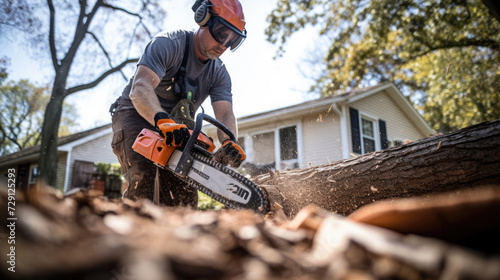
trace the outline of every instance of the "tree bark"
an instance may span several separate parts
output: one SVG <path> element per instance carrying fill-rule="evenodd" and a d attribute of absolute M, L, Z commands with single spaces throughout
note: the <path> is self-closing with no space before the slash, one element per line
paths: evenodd
<path fill-rule="evenodd" d="M 56 186 L 57 175 L 58 155 L 57 149 L 58 143 L 58 132 L 62 113 L 62 109 L 64 98 L 64 93 L 65 89 L 64 86 L 59 86 L 55 81 L 50 101 L 47 105 L 45 112 L 41 135 L 41 146 L 39 159 L 40 179 L 46 184 L 52 186 Z"/>
<path fill-rule="evenodd" d="M 299 210 L 309 204 L 315 204 L 329 211 L 343 215 L 348 215 L 362 206 L 377 201 L 392 198 L 412 197 L 468 189 L 486 185 L 500 183 L 500 119 L 469 127 L 450 134 L 436 136 L 354 158 L 305 169 L 282 171 L 258 176 L 253 181 L 267 190 L 273 212 L 281 209 L 289 218 L 295 216 Z"/>

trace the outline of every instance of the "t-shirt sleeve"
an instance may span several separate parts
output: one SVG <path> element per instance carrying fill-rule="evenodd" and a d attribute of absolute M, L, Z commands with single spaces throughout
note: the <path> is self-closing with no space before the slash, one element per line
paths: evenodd
<path fill-rule="evenodd" d="M 215 82 L 210 90 L 210 94 L 211 102 L 212 103 L 219 101 L 228 101 L 232 103 L 232 85 L 230 76 L 224 65 L 223 65 L 216 74 Z"/>
<path fill-rule="evenodd" d="M 170 39 L 163 37 L 155 37 L 149 42 L 144 51 L 137 65 L 142 65 L 146 66 L 155 72 L 161 80 L 165 75 L 168 70 L 171 70 L 166 67 L 172 67 L 173 63 L 173 55 L 175 52 L 175 47 L 173 43 Z"/>

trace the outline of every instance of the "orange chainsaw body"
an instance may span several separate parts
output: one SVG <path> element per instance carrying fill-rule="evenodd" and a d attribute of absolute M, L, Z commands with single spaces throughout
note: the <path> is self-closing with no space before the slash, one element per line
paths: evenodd
<path fill-rule="evenodd" d="M 134 151 L 135 151 L 153 162 L 162 166 L 166 166 L 167 163 L 175 149 L 180 148 L 177 146 L 171 146 L 164 143 L 164 138 L 157 132 L 145 128 L 141 132 L 137 137 L 132 147 Z M 197 138 L 196 144 L 211 153 L 215 150 L 215 146 L 212 140 L 203 134 L 200 133 Z M 189 133 L 192 133 L 191 129 Z"/>

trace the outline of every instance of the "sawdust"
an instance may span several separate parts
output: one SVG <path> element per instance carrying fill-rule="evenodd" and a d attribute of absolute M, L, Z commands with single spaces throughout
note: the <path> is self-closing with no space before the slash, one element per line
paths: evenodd
<path fill-rule="evenodd" d="M 384 229 L 353 222 L 346 218 L 313 206 L 302 208 L 292 220 L 279 215 L 280 211 L 263 215 L 257 215 L 249 210 L 198 211 L 190 208 L 178 207 L 157 207 L 149 201 L 111 201 L 94 192 L 76 192 L 66 198 L 52 188 L 38 188 L 17 195 L 16 208 L 19 218 L 16 230 L 16 256 L 20 256 L 16 264 L 16 279 L 245 279 L 380 279 L 440 279 L 450 277 L 458 279 L 498 279 L 500 275 L 500 260 L 433 239 L 416 236 L 408 236 Z M 0 277 L 6 280 L 6 254 L 1 254 Z M 7 194 L 0 189 L 0 207 L 6 206 Z M 283 211 L 280 204 L 275 202 L 274 209 Z M 7 234 L 4 226 L 0 231 L 3 236 Z M 5 219 L 5 212 L 0 212 L 0 218 Z"/>

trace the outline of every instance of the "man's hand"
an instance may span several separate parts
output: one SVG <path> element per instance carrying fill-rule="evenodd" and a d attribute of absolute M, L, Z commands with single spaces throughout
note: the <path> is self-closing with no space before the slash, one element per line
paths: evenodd
<path fill-rule="evenodd" d="M 181 146 L 187 143 L 188 139 L 189 139 L 190 135 L 189 131 L 186 125 L 177 123 L 172 119 L 171 119 L 169 115 L 163 112 L 155 114 L 155 126 L 157 130 L 161 133 L 162 137 L 164 137 L 164 143 L 170 146 Z"/>
<path fill-rule="evenodd" d="M 224 165 L 230 164 L 231 166 L 236 168 L 240 166 L 240 164 L 247 158 L 242 148 L 234 142 L 228 139 L 228 140 L 224 141 L 223 145 L 214 153 L 214 159 Z"/>

